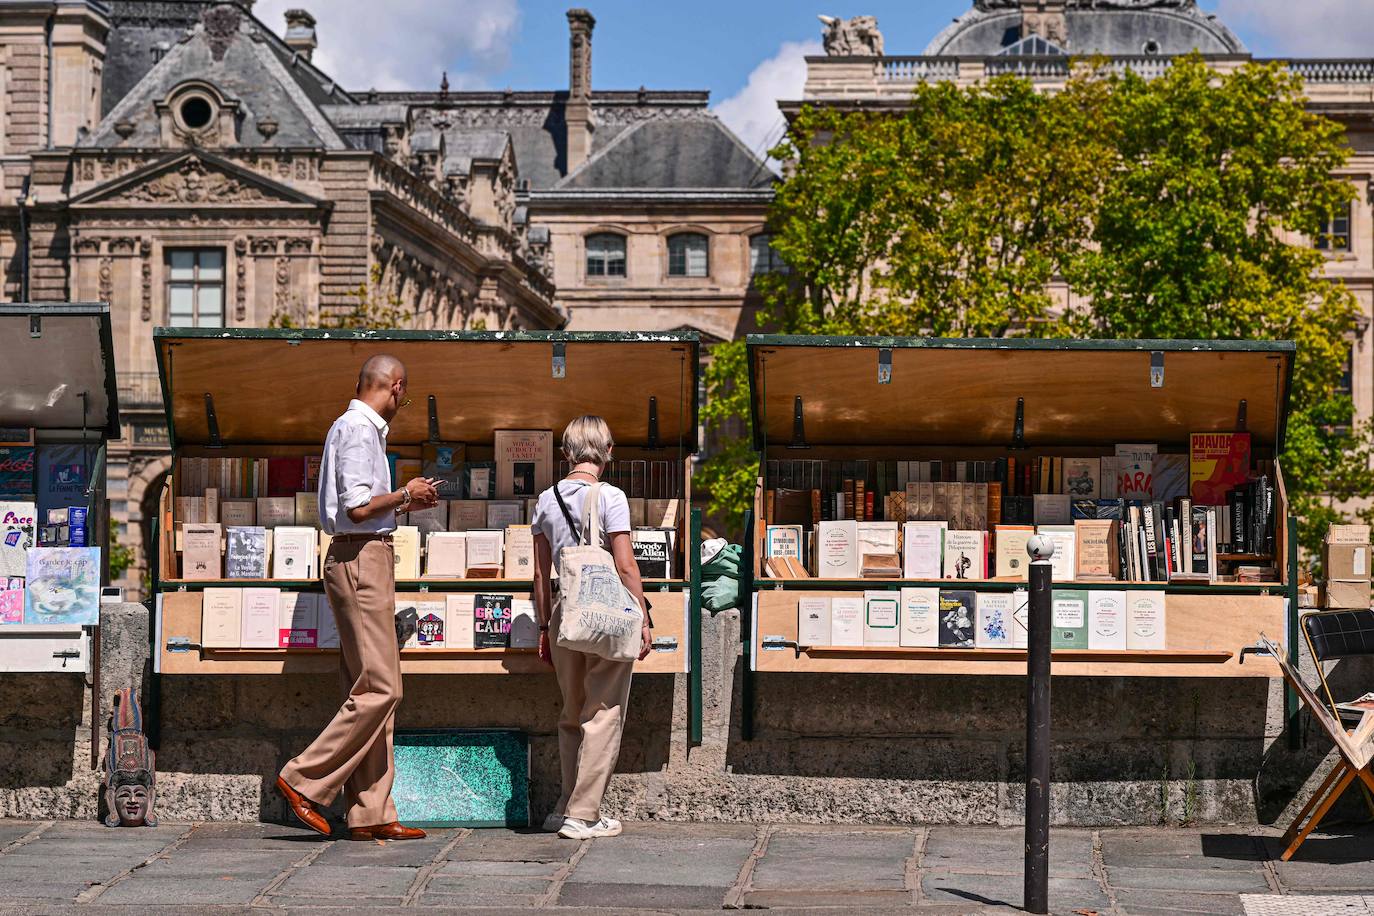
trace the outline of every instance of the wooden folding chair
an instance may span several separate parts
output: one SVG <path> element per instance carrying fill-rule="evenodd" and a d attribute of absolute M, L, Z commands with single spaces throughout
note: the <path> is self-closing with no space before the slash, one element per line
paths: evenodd
<path fill-rule="evenodd" d="M 1367 790 L 1374 790 L 1374 775 L 1369 768 L 1374 755 L 1374 714 L 1366 712 L 1352 731 L 1348 731 L 1334 711 L 1301 679 L 1282 649 L 1261 633 L 1259 642 L 1278 662 L 1285 679 L 1334 743 L 1341 759 L 1324 780 L 1318 790 L 1301 809 L 1284 835 L 1285 849 L 1281 856 L 1284 861 L 1289 860 L 1350 784 L 1357 778 Z"/>

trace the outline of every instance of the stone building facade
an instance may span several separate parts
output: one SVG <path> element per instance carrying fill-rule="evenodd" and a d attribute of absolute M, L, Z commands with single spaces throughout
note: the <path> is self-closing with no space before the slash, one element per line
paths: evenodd
<path fill-rule="evenodd" d="M 284 321 L 301 324 L 339 320 L 364 307 L 405 326 L 457 328 L 698 329 L 709 339 L 729 339 L 741 329 L 753 302 L 749 249 L 759 244 L 773 175 L 706 110 L 706 93 L 593 92 L 590 85 L 592 15 L 570 11 L 570 90 L 533 93 L 448 93 L 399 93 L 351 92 L 311 62 L 318 43 L 314 18 L 305 10 L 289 10 L 282 35 L 253 16 L 251 0 L 0 0 L 0 257 L 7 300 L 101 300 L 111 302 L 126 436 L 110 448 L 109 491 L 120 540 L 139 557 L 122 584 L 136 592 L 158 493 L 170 463 L 150 331 L 156 325 L 249 327 Z M 599 263 L 610 272 L 588 276 L 589 238 Z"/>

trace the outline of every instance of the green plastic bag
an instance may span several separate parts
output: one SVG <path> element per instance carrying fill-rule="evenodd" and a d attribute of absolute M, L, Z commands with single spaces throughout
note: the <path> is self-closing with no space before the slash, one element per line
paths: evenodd
<path fill-rule="evenodd" d="M 715 613 L 738 606 L 742 550 L 741 545 L 727 544 L 717 550 L 718 545 L 707 542 L 703 547 L 703 557 L 714 550 L 709 559 L 703 559 L 702 572 L 703 606 L 708 612 Z"/>

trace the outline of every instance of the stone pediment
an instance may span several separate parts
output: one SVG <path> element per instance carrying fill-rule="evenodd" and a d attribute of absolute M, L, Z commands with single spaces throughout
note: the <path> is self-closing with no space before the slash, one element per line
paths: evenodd
<path fill-rule="evenodd" d="M 177 154 L 91 189 L 72 199 L 70 206 L 135 206 L 202 207 L 280 206 L 327 207 L 328 203 L 221 158 L 201 151 L 189 151 Z"/>

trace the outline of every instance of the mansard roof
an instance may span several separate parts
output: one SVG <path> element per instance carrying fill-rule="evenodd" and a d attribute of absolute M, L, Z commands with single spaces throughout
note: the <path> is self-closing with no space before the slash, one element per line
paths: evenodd
<path fill-rule="evenodd" d="M 1245 47 L 1238 37 L 1218 18 L 1199 9 L 1194 0 L 1067 0 L 1065 23 L 1068 35 L 1063 50 L 1074 55 L 1102 54 L 1112 56 L 1130 56 L 1143 54 L 1178 55 L 1196 50 L 1206 54 L 1245 54 Z M 1026 37 L 1021 30 L 1022 14 L 1018 0 L 974 0 L 974 8 L 956 19 L 931 42 L 924 52 L 926 56 L 993 56 Z"/>
<path fill-rule="evenodd" d="M 472 162 L 476 160 L 500 160 L 507 155 L 513 144 L 509 133 L 501 130 L 477 130 L 452 128 L 444 133 L 445 142 L 444 173 L 470 174 Z"/>
<path fill-rule="evenodd" d="M 555 190 L 570 190 L 726 188 L 739 189 L 768 188 L 775 177 L 769 168 L 714 116 L 704 112 L 701 117 L 679 120 L 645 120 L 628 127 L 594 153 L 583 165 L 554 186 Z"/>
<path fill-rule="evenodd" d="M 264 147 L 344 149 L 346 145 L 287 62 L 283 61 L 270 39 L 271 32 L 236 6 L 221 3 L 179 40 L 78 146 L 97 147 L 154 147 L 162 145 L 162 129 L 156 105 L 170 96 L 189 79 L 212 86 L 225 98 L 237 102 L 241 119 L 237 126 L 237 146 Z M 257 127 L 267 119 L 277 122 L 275 131 L 265 136 Z M 133 132 L 125 139 L 114 128 L 125 121 L 133 125 Z"/>

